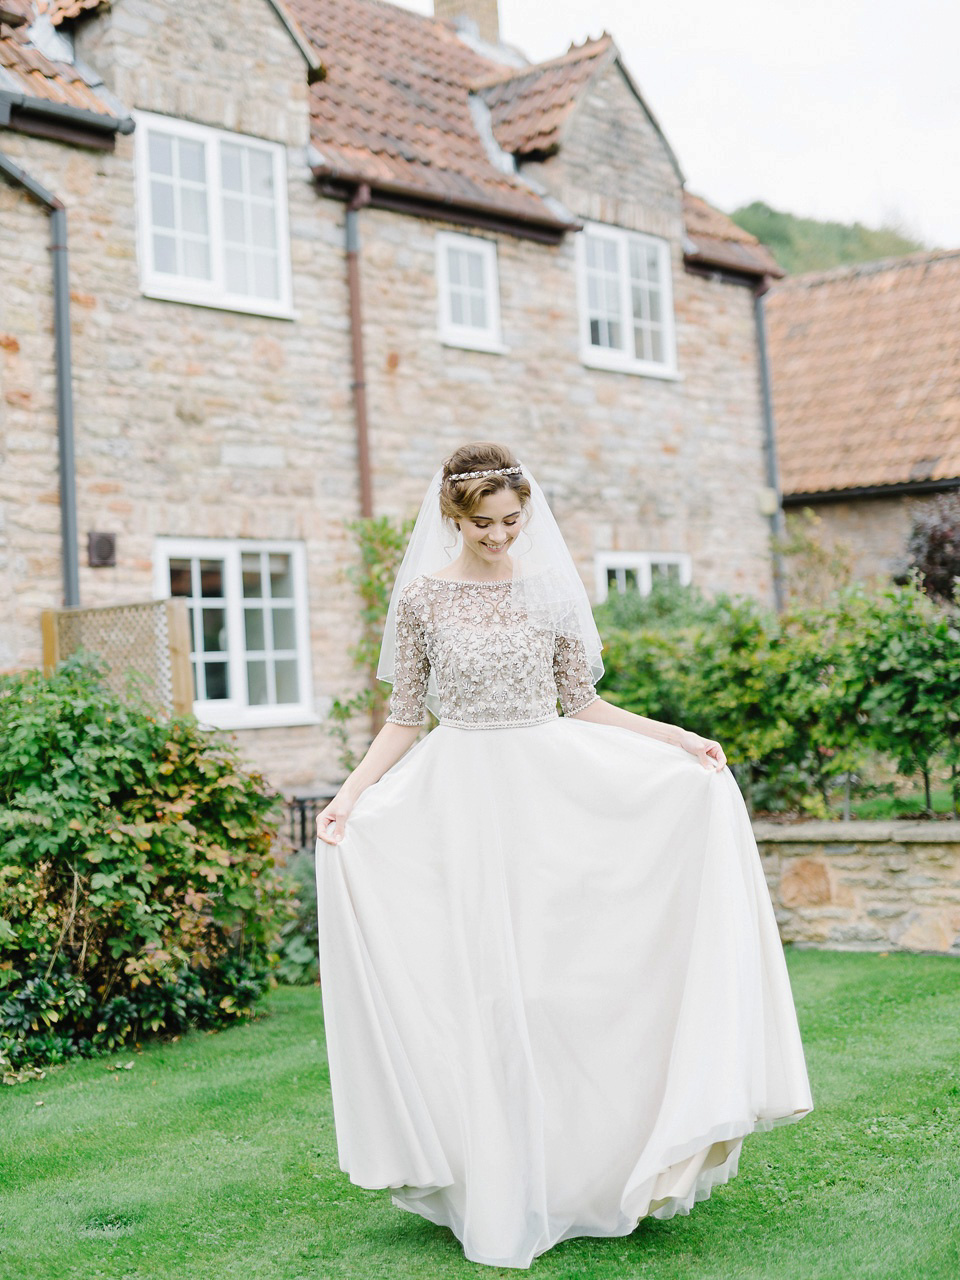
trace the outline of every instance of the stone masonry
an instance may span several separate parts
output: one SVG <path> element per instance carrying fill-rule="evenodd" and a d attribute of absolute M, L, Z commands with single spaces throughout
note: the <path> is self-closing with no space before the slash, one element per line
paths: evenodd
<path fill-rule="evenodd" d="M 297 539 L 306 546 L 314 722 L 237 731 L 244 752 L 286 791 L 319 789 L 342 776 L 323 718 L 331 699 L 361 687 L 347 653 L 359 631 L 358 602 L 344 572 L 357 558 L 347 524 L 359 511 L 342 204 L 319 196 L 311 176 L 306 69 L 302 53 L 265 0 L 238 0 L 229 13 L 196 0 L 119 0 L 79 26 L 78 50 L 129 110 L 150 110 L 278 141 L 286 147 L 294 317 L 279 319 L 146 298 L 138 285 L 133 136 L 118 137 L 115 153 L 102 153 L 5 130 L 3 151 L 63 200 L 68 211 L 82 603 L 92 605 L 151 598 L 157 536 Z M 480 232 L 497 242 L 504 352 L 486 353 L 445 345 L 438 336 L 435 235 L 452 224 L 381 210 L 360 212 L 361 270 L 375 511 L 412 516 L 431 474 L 450 450 L 471 439 L 502 439 L 537 470 L 593 598 L 596 551 L 688 551 L 697 585 L 772 599 L 769 525 L 758 504 L 765 481 L 760 391 L 751 290 L 684 270 L 680 183 L 669 154 L 619 68 L 611 65 L 578 108 L 560 155 L 534 167 L 536 175 L 579 215 L 665 236 L 671 243 L 679 377 L 668 379 L 589 368 L 580 361 L 574 236 L 553 247 L 508 234 Z M 0 608 L 0 670 L 40 662 L 39 610 L 62 603 L 50 266 L 47 214 L 20 191 L 0 182 Z M 89 569 L 84 541 L 90 529 L 117 533 L 117 567 Z"/>
<path fill-rule="evenodd" d="M 754 830 L 783 941 L 801 945 L 844 950 L 909 950 L 960 955 L 960 821 L 911 822 L 899 820 L 886 822 L 811 822 L 790 826 L 756 821 Z"/>

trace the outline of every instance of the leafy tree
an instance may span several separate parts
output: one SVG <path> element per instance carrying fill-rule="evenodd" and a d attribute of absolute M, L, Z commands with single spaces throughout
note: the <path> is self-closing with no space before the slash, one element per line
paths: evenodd
<path fill-rule="evenodd" d="M 833 267 L 904 255 L 925 248 L 923 244 L 905 233 L 901 227 L 887 225 L 873 230 L 856 221 L 852 224 L 801 217 L 775 209 L 760 200 L 737 208 L 729 215 L 735 223 L 755 236 L 769 248 L 780 265 L 790 274 L 825 270 Z"/>
<path fill-rule="evenodd" d="M 359 715 L 369 716 L 372 735 L 376 734 L 382 724 L 390 689 L 376 677 L 383 631 L 393 585 L 415 518 L 408 518 L 396 524 L 388 517 L 364 517 L 345 526 L 356 536 L 360 553 L 360 563 L 347 569 L 345 574 L 355 587 L 361 603 L 361 636 L 359 642 L 348 650 L 354 664 L 366 677 L 366 686 L 348 699 L 335 699 L 329 715 L 331 732 L 340 744 L 339 764 L 349 774 L 359 761 L 349 742 L 349 722 Z"/>

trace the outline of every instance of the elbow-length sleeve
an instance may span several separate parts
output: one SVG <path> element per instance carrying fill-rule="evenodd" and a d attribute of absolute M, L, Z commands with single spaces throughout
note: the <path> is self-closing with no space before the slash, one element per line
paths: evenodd
<path fill-rule="evenodd" d="M 429 664 L 423 627 L 409 598 L 405 593 L 401 593 L 397 607 L 394 681 L 386 722 L 409 726 L 418 726 L 426 723 L 425 702 L 429 672 Z"/>
<path fill-rule="evenodd" d="M 555 642 L 553 669 L 563 715 L 574 715 L 599 698 L 593 682 L 591 669 L 581 640 L 557 634 Z"/>

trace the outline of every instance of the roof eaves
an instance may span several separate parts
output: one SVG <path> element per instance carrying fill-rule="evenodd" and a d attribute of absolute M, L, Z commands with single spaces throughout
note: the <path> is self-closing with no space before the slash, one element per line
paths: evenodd
<path fill-rule="evenodd" d="M 467 220 L 479 218 L 523 238 L 532 238 L 554 242 L 561 240 L 566 232 L 579 230 L 582 225 L 557 202 L 541 198 L 544 208 L 543 216 L 508 208 L 493 200 L 466 200 L 395 181 L 372 178 L 360 171 L 351 171 L 330 163 L 314 150 L 311 167 L 314 178 L 332 199 L 349 199 L 360 185 L 368 185 L 371 191 L 371 203 L 376 204 L 378 194 L 387 199 L 391 208 L 406 207 L 410 213 L 441 218 L 449 214 L 454 221 L 458 213 Z"/>
<path fill-rule="evenodd" d="M 33 134 L 38 132 L 37 127 L 31 127 L 31 122 L 48 121 L 70 131 L 76 141 L 83 141 L 85 135 L 90 135 L 88 141 L 101 142 L 106 137 L 132 133 L 135 126 L 132 118 L 114 116 L 26 95 L 22 93 L 0 90 L 0 127 Z"/>
<path fill-rule="evenodd" d="M 612 42 L 615 55 L 615 60 L 629 87 L 647 115 L 661 142 L 665 149 L 676 174 L 679 184 L 684 187 L 686 180 L 677 156 L 667 138 L 660 124 L 626 65 L 616 45 Z"/>
<path fill-rule="evenodd" d="M 267 0 L 297 46 L 306 61 L 311 74 L 308 81 L 313 84 L 326 77 L 326 68 L 300 24 L 282 0 Z"/>

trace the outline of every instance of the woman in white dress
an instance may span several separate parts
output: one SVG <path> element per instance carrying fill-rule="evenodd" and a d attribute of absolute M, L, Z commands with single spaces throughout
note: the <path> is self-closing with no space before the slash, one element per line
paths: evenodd
<path fill-rule="evenodd" d="M 583 586 L 535 477 L 502 446 L 482 442 L 457 449 L 431 481 L 392 592 L 378 674 L 393 683 L 389 716 L 362 760 L 318 819 L 317 874 L 322 995 L 340 1167 L 362 1188 L 391 1188 L 393 1204 L 453 1229 L 468 1259 L 493 1266 L 527 1269 L 534 1258 L 567 1237 L 629 1235 L 642 1217 L 682 1214 L 736 1174 L 744 1136 L 799 1119 L 814 1107 L 782 947 L 745 804 L 717 741 L 614 707 L 596 694 L 601 644 Z M 422 738 L 427 706 L 440 723 Z"/>

